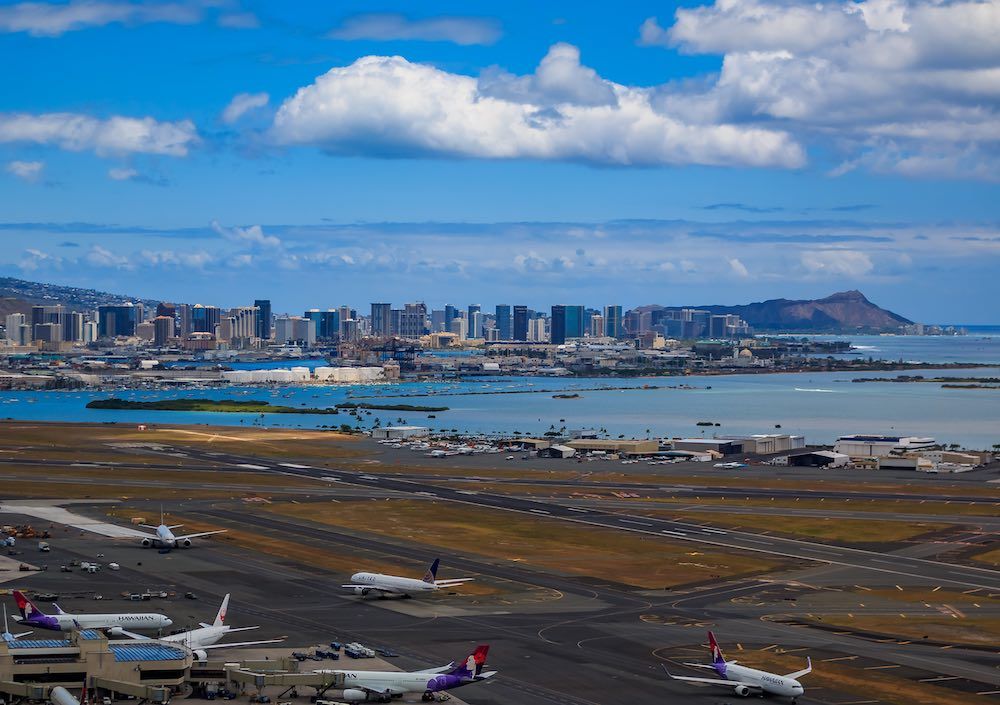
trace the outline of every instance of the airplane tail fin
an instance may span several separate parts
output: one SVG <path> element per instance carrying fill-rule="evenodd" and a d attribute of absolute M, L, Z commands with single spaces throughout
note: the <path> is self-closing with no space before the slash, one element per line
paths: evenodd
<path fill-rule="evenodd" d="M 434 584 L 436 579 L 436 577 L 440 562 L 440 558 L 436 558 L 433 562 L 428 570 L 422 578 L 423 582 Z"/>
<path fill-rule="evenodd" d="M 27 619 L 34 615 L 44 615 L 45 613 L 41 610 L 19 590 L 15 590 L 13 592 L 17 606 L 23 618 Z"/>
<path fill-rule="evenodd" d="M 478 645 L 475 650 L 464 659 L 458 662 L 449 672 L 451 675 L 455 675 L 469 677 L 474 677 L 480 675 L 486 662 L 486 658 L 489 650 L 489 645 Z"/>
<path fill-rule="evenodd" d="M 712 658 L 712 662 L 714 666 L 724 665 L 726 662 L 724 656 L 713 632 L 709 631 L 708 633 L 710 650 Z"/>
<path fill-rule="evenodd" d="M 226 618 L 230 595 L 228 592 L 224 598 L 214 621 L 213 626 L 218 627 L 223 626 Z"/>

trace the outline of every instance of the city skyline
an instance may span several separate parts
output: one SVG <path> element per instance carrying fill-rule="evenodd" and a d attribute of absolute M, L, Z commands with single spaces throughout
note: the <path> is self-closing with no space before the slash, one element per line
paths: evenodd
<path fill-rule="evenodd" d="M 882 0 L 817 4 L 771 0 L 622 4 L 613 11 L 577 3 L 437 4 L 416 11 L 401 3 L 343 3 L 334 8 L 261 2 L 14 2 L 0 6 L 0 53 L 15 70 L 0 78 L 1 275 L 116 291 L 163 300 L 211 301 L 231 307 L 280 290 L 292 311 L 323 301 L 413 300 L 414 292 L 434 292 L 435 301 L 505 301 L 513 291 L 536 307 L 555 300 L 689 305 L 734 304 L 777 298 L 810 299 L 853 288 L 910 318 L 972 324 L 995 324 L 1000 282 L 993 276 L 1000 247 L 996 94 L 987 77 L 1000 68 L 997 3 Z"/>

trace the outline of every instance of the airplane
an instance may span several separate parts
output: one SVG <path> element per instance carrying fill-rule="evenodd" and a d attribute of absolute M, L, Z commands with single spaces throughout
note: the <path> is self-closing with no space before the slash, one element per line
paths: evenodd
<path fill-rule="evenodd" d="M 8 622 L 8 615 L 6 609 L 4 609 L 4 632 L 0 637 L 2 637 L 3 641 L 9 644 L 13 643 L 17 639 L 30 634 L 34 632 L 29 631 L 17 634 L 10 633 Z"/>
<path fill-rule="evenodd" d="M 166 525 L 163 517 L 163 513 L 161 508 L 161 523 L 157 526 L 143 524 L 139 526 L 155 531 L 155 535 L 143 537 L 140 542 L 143 548 L 155 547 L 161 549 L 161 553 L 176 548 L 189 548 L 192 544 L 192 539 L 226 532 L 228 530 L 216 530 L 176 536 L 173 534 L 173 530 L 181 527 L 184 525 Z"/>
<path fill-rule="evenodd" d="M 12 591 L 22 617 L 14 617 L 15 622 L 42 629 L 66 632 L 87 629 L 103 629 L 114 635 L 122 634 L 124 627 L 135 629 L 161 629 L 172 625 L 172 620 L 161 614 L 150 613 L 90 614 L 70 614 L 63 611 L 57 604 L 52 603 L 58 613 L 51 615 L 45 614 L 19 590 Z"/>
<path fill-rule="evenodd" d="M 733 688 L 735 694 L 744 697 L 754 694 L 763 695 L 767 694 L 789 697 L 793 705 L 804 692 L 804 688 L 797 679 L 811 673 L 811 659 L 807 656 L 807 665 L 805 669 L 784 675 L 779 675 L 738 665 L 736 661 L 726 661 L 713 633 L 709 630 L 708 634 L 713 664 L 684 664 L 693 667 L 714 670 L 721 678 L 703 678 L 676 676 L 672 674 L 663 666 L 668 676 L 673 679 L 687 682 L 726 686 Z"/>
<path fill-rule="evenodd" d="M 350 703 L 366 701 L 387 702 L 408 693 L 421 693 L 423 701 L 430 701 L 435 693 L 486 680 L 496 674 L 496 670 L 483 672 L 489 645 L 480 645 L 457 666 L 454 662 L 445 666 L 413 672 L 391 672 L 330 670 L 320 670 L 315 672 L 342 674 L 344 678 L 343 700 Z"/>
<path fill-rule="evenodd" d="M 364 596 L 374 593 L 381 597 L 393 595 L 412 598 L 412 594 L 438 590 L 444 588 L 456 587 L 475 578 L 463 578 L 444 580 L 437 580 L 436 576 L 441 560 L 436 558 L 421 580 L 405 577 L 365 572 L 354 573 L 351 577 L 352 584 L 342 584 L 342 588 L 353 589 L 355 593 Z"/>
<path fill-rule="evenodd" d="M 206 651 L 213 649 L 231 648 L 279 643 L 284 641 L 284 637 L 274 639 L 255 641 L 226 643 L 222 644 L 217 643 L 228 633 L 245 631 L 258 629 L 258 626 L 235 628 L 229 626 L 224 623 L 227 613 L 230 594 L 226 594 L 218 612 L 212 624 L 201 623 L 199 628 L 157 638 L 156 641 L 183 645 L 193 652 L 199 661 L 204 661 L 207 657 Z M 149 637 L 123 630 L 120 634 L 138 640 L 150 641 Z"/>

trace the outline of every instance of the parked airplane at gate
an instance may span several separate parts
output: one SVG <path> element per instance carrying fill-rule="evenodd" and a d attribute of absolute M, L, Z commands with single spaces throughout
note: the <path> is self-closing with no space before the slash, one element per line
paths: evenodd
<path fill-rule="evenodd" d="M 201 623 L 199 628 L 158 638 L 156 641 L 181 644 L 194 652 L 197 659 L 203 661 L 206 657 L 205 652 L 212 649 L 233 648 L 278 643 L 283 642 L 284 638 L 256 641 L 227 643 L 221 644 L 217 643 L 228 633 L 245 631 L 258 629 L 258 626 L 234 628 L 225 624 L 230 595 L 226 593 L 213 624 Z M 131 638 L 139 640 L 150 641 L 149 637 L 122 630 L 122 634 Z"/>
<path fill-rule="evenodd" d="M 31 634 L 33 631 L 22 632 L 24 633 L 14 634 L 10 632 L 8 622 L 8 615 L 5 607 L 4 612 L 4 632 L 0 637 L 2 637 L 3 641 L 9 644 L 22 637 Z"/>
<path fill-rule="evenodd" d="M 86 629 L 108 629 L 113 634 L 123 634 L 123 628 L 136 629 L 161 629 L 171 626 L 172 622 L 166 615 L 151 613 L 89 614 L 70 614 L 65 612 L 55 603 L 56 614 L 48 615 L 43 612 L 19 590 L 14 590 L 14 595 L 21 617 L 13 617 L 17 623 L 37 628 L 65 632 Z"/>
<path fill-rule="evenodd" d="M 351 575 L 351 584 L 342 585 L 343 588 L 353 589 L 355 593 L 364 596 L 375 593 L 380 596 L 388 596 L 392 595 L 410 597 L 415 594 L 459 586 L 464 583 L 474 580 L 474 578 L 463 578 L 443 580 L 437 580 L 436 576 L 441 560 L 436 558 L 421 580 L 410 578 L 377 573 L 361 572 Z"/>
<path fill-rule="evenodd" d="M 805 669 L 784 675 L 779 675 L 738 665 L 736 661 L 726 661 L 713 633 L 709 630 L 708 634 L 713 664 L 684 664 L 693 667 L 714 670 L 720 678 L 704 678 L 676 676 L 667 671 L 667 675 L 674 680 L 725 686 L 732 688 L 737 695 L 745 697 L 754 694 L 761 695 L 766 694 L 790 697 L 793 704 L 804 693 L 804 689 L 797 679 L 811 672 L 811 659 L 807 658 L 807 665 Z"/>
<path fill-rule="evenodd" d="M 413 672 L 395 672 L 324 670 L 316 672 L 342 674 L 344 678 L 343 700 L 349 702 L 373 701 L 388 702 L 407 693 L 421 693 L 423 701 L 430 701 L 435 693 L 486 680 L 496 674 L 496 670 L 483 672 L 489 645 L 481 645 L 458 665 L 450 664 L 437 668 Z"/>
<path fill-rule="evenodd" d="M 216 530 L 176 536 L 173 534 L 173 530 L 180 528 L 184 525 L 165 525 L 162 510 L 160 525 L 156 526 L 141 524 L 142 528 L 153 530 L 155 534 L 143 537 L 140 541 L 143 548 L 155 547 L 167 551 L 177 548 L 189 548 L 192 544 L 192 539 L 226 532 L 228 530 Z"/>

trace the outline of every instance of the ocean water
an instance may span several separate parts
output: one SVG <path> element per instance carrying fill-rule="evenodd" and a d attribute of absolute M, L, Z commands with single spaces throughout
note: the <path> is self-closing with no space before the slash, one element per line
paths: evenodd
<path fill-rule="evenodd" d="M 855 349 L 850 353 L 832 356 L 841 359 L 862 359 L 873 358 L 877 360 L 938 363 L 949 363 L 962 362 L 1000 365 L 1000 328 L 979 326 L 969 328 L 969 334 L 964 336 L 833 335 L 795 336 L 825 341 L 849 341 Z"/>
<path fill-rule="evenodd" d="M 450 407 L 433 418 L 422 412 L 375 411 L 364 417 L 366 428 L 378 417 L 383 424 L 406 423 L 470 433 L 540 434 L 554 427 L 605 429 L 612 437 L 679 436 L 781 432 L 802 434 L 809 443 L 827 443 L 846 433 L 877 433 L 928 436 L 974 449 L 987 449 L 1000 442 L 1000 390 L 948 389 L 929 383 L 910 384 L 886 382 L 852 383 L 851 378 L 893 376 L 899 373 L 835 373 L 811 374 L 761 374 L 632 379 L 583 379 L 511 378 L 356 386 L 305 386 L 274 389 L 250 388 L 100 392 L 62 391 L 0 392 L 0 418 L 97 422 L 242 425 L 313 428 L 356 423 L 351 415 L 273 415 L 93 410 L 84 408 L 89 400 L 114 396 L 137 400 L 190 397 L 258 399 L 289 406 L 327 407 L 346 400 Z M 947 372 L 956 376 L 1000 377 L 1000 366 Z M 554 399 L 553 394 L 578 390 L 580 399 Z M 710 428 L 696 426 L 698 420 L 721 424 Z M 655 385 L 656 389 L 611 389 Z"/>

